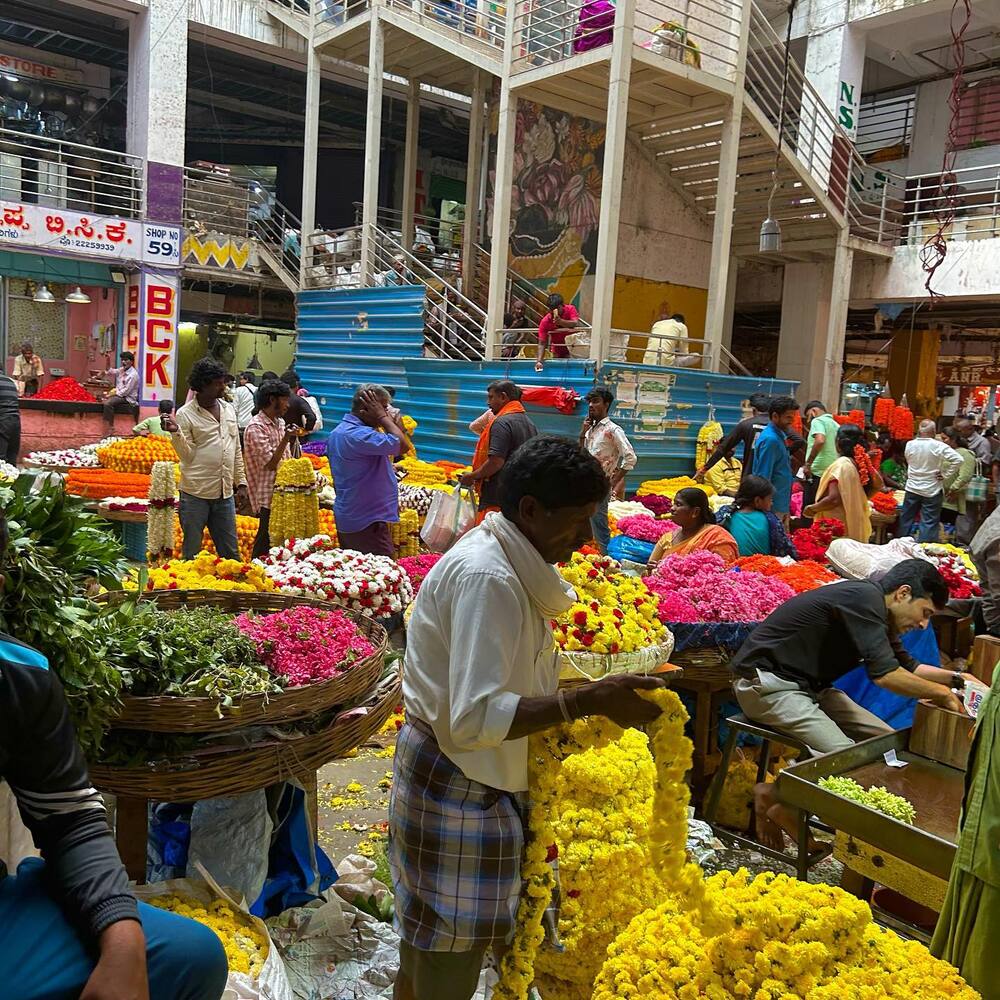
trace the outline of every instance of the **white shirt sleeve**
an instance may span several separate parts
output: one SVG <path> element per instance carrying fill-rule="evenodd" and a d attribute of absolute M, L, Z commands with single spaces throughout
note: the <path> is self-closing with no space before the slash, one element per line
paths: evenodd
<path fill-rule="evenodd" d="M 637 456 L 623 429 L 616 425 L 614 432 L 615 441 L 618 447 L 620 468 L 624 471 L 627 472 L 633 469 L 637 462 Z"/>
<path fill-rule="evenodd" d="M 534 670 L 534 664 L 526 665 L 516 663 L 519 636 L 524 624 L 521 604 L 516 593 L 503 576 L 489 571 L 464 576 L 459 592 L 452 598 L 450 610 L 449 675 L 450 700 L 449 717 L 452 743 L 461 750 L 477 750 L 497 747 L 506 740 L 520 701 L 520 696 L 509 690 L 509 682 L 518 667 Z M 485 620 L 490 622 L 490 628 L 482 627 Z"/>

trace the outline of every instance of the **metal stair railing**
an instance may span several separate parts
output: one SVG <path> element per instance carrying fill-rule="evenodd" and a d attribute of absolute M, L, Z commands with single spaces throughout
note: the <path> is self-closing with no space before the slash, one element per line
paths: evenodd
<path fill-rule="evenodd" d="M 470 35 L 496 49 L 498 55 L 502 52 L 506 33 L 506 20 L 504 3 L 493 0 L 382 0 L 384 7 L 415 18 L 418 22 L 433 21 L 444 27 Z"/>

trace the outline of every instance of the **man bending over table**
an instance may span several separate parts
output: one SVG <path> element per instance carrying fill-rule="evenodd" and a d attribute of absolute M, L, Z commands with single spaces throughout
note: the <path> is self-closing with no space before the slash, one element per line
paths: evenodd
<path fill-rule="evenodd" d="M 967 676 L 916 662 L 902 647 L 898 636 L 909 629 L 926 627 L 932 615 L 946 607 L 948 588 L 937 568 L 922 559 L 909 559 L 898 564 L 879 582 L 846 580 L 797 595 L 775 610 L 746 640 L 730 664 L 737 701 L 748 719 L 803 741 L 815 755 L 844 749 L 859 741 L 892 732 L 892 728 L 832 685 L 863 662 L 873 683 L 903 696 L 924 700 L 953 711 L 964 712 L 962 701 L 953 691 L 964 687 Z M 761 783 L 754 788 L 757 837 L 765 846 L 782 849 L 782 829 L 796 837 L 795 813 L 778 803 L 774 784 Z"/>

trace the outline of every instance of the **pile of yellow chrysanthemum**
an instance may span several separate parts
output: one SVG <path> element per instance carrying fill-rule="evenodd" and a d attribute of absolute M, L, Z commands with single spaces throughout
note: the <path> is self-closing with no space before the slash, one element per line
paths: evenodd
<path fill-rule="evenodd" d="M 692 487 L 700 488 L 710 497 L 716 493 L 708 484 L 700 483 L 686 476 L 655 480 L 648 480 L 641 483 L 636 493 L 637 496 L 641 496 L 653 494 L 664 496 L 673 499 L 679 490 Z"/>
<path fill-rule="evenodd" d="M 578 599 L 567 612 L 554 621 L 553 628 L 557 646 L 569 652 L 586 651 L 602 654 L 614 654 L 631 652 L 661 643 L 669 634 L 657 615 L 658 599 L 639 578 L 623 575 L 616 561 L 605 556 L 574 554 L 571 561 L 560 565 L 559 572 L 575 589 Z"/>
<path fill-rule="evenodd" d="M 199 590 L 203 589 L 254 592 L 274 591 L 274 585 L 261 566 L 222 558 L 203 550 L 192 560 L 170 560 L 159 566 L 149 568 L 146 590 L 183 589 Z M 136 583 L 128 578 L 123 585 L 127 589 L 135 589 Z"/>
<path fill-rule="evenodd" d="M 161 436 L 151 435 L 147 437 L 139 437 L 124 439 L 98 449 L 96 453 L 100 466 L 117 472 L 150 475 L 154 464 L 159 461 L 178 463 L 178 456 L 171 439 Z"/>
<path fill-rule="evenodd" d="M 700 916 L 683 908 L 674 897 L 638 915 L 608 949 L 608 957 L 596 982 L 592 1000 L 612 1000 L 640 996 L 653 1000 L 693 997 L 802 998 L 806 1000 L 947 997 L 975 1000 L 980 997 L 948 963 L 933 958 L 923 944 L 905 941 L 873 924 L 868 904 L 837 887 L 800 881 L 787 875 L 761 874 L 753 878 L 744 870 L 720 873 L 705 881 L 706 900 Z"/>
<path fill-rule="evenodd" d="M 194 920 L 210 928 L 219 938 L 225 949 L 230 971 L 244 974 L 253 979 L 258 979 L 268 954 L 270 945 L 267 936 L 259 931 L 251 922 L 220 898 L 207 904 L 188 896 L 165 895 L 149 898 L 148 904 Z"/>
<path fill-rule="evenodd" d="M 422 461 L 411 455 L 406 455 L 396 465 L 407 473 L 404 482 L 410 486 L 428 486 L 445 483 L 448 479 L 448 472 L 435 464 Z"/>

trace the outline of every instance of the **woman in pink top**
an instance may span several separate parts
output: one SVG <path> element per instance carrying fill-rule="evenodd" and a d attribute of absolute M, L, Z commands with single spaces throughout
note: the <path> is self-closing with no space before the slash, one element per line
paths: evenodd
<path fill-rule="evenodd" d="M 543 367 L 543 359 L 546 346 L 550 344 L 552 355 L 556 358 L 568 358 L 570 354 L 565 344 L 566 335 L 578 327 L 579 313 L 572 304 L 565 304 L 562 296 L 555 293 L 548 297 L 548 310 L 541 319 L 538 330 L 539 345 L 535 369 L 540 372 Z"/>

